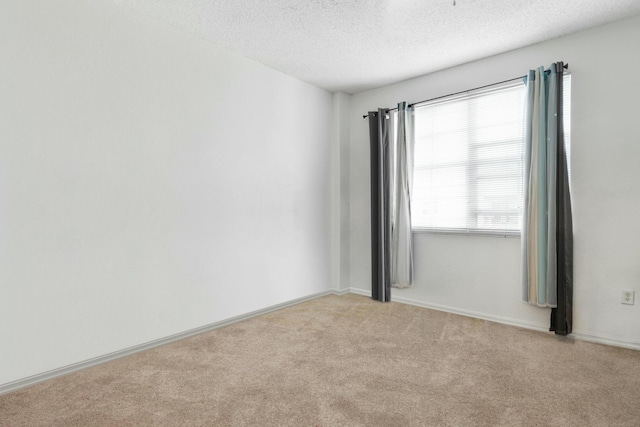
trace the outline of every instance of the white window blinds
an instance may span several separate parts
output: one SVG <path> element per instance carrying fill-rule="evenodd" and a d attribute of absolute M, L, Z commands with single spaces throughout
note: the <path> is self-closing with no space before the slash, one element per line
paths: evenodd
<path fill-rule="evenodd" d="M 415 108 L 415 142 L 414 175 L 412 201 L 412 220 L 414 229 L 430 229 L 434 231 L 520 233 L 523 198 L 523 168 L 525 88 L 523 82 L 517 82 L 475 91 L 442 99 Z M 568 149 L 570 137 L 570 79 L 568 75 L 564 79 L 565 140 Z"/>

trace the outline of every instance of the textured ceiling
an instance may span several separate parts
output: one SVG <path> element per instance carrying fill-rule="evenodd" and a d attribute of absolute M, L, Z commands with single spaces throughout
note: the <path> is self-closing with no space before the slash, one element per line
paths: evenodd
<path fill-rule="evenodd" d="M 141 0 L 113 0 L 118 3 L 187 31 L 235 52 L 332 92 L 341 91 L 351 94 L 511 50 L 640 13 L 640 0 L 456 0 L 455 7 L 452 0 Z"/>

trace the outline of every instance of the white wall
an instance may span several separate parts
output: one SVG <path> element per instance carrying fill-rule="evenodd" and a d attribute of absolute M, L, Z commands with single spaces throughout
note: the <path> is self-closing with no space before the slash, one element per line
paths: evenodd
<path fill-rule="evenodd" d="M 349 287 L 350 278 L 349 227 L 350 220 L 349 205 L 349 173 L 350 131 L 349 110 L 350 95 L 341 92 L 333 93 L 332 118 L 332 159 L 331 163 L 332 197 L 331 213 L 332 217 L 332 246 L 331 250 L 332 264 L 332 287 L 338 289 L 345 289 Z"/>
<path fill-rule="evenodd" d="M 332 98 L 329 93 L 146 18 L 108 2 L 63 0 L 3 2 L 0 8 L 0 274 L 0 385 L 50 370 L 328 289 L 330 230 L 329 146 Z"/>
<path fill-rule="evenodd" d="M 425 76 L 355 95 L 351 100 L 350 236 L 351 287 L 370 290 L 368 127 L 361 115 L 378 107 L 392 107 L 400 101 L 414 102 L 508 79 L 524 74 L 529 69 L 561 60 L 569 63 L 572 74 L 572 170 L 575 246 L 574 332 L 586 338 L 600 338 L 618 344 L 640 348 L 640 300 L 634 306 L 620 305 L 621 289 L 633 289 L 640 295 L 640 182 L 640 141 L 638 127 L 640 87 L 639 71 L 640 16 Z M 393 297 L 407 298 L 421 303 L 542 328 L 548 327 L 549 310 L 532 307 L 520 301 L 519 239 L 417 234 L 415 238 L 416 249 L 416 281 L 412 290 L 393 290 Z"/>

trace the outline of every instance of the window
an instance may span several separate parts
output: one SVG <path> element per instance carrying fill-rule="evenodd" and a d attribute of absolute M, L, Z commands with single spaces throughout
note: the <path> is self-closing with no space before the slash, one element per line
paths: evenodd
<path fill-rule="evenodd" d="M 520 234 L 523 199 L 523 174 L 525 86 L 521 81 L 441 99 L 422 106 L 417 106 L 415 110 L 415 142 L 412 211 L 413 228 L 421 230 L 475 233 Z M 570 129 L 570 75 L 564 75 L 564 106 L 565 144 L 569 153 Z"/>

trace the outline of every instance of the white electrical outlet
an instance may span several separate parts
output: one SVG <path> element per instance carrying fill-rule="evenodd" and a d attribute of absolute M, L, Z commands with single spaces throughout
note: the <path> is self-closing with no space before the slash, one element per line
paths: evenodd
<path fill-rule="evenodd" d="M 622 299 L 621 303 L 624 304 L 634 305 L 635 293 L 635 291 L 631 290 L 622 290 Z"/>

